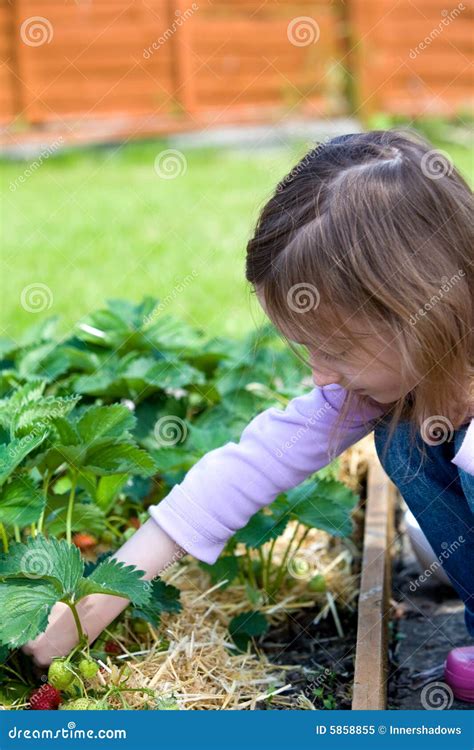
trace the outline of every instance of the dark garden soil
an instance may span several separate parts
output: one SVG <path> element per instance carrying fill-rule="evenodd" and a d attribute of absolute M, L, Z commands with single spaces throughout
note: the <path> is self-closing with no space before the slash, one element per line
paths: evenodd
<path fill-rule="evenodd" d="M 403 519 L 404 502 L 396 509 L 392 575 L 392 618 L 389 626 L 388 701 L 387 707 L 392 710 L 411 709 L 426 710 L 422 702 L 423 689 L 437 682 L 444 684 L 443 671 L 444 661 L 449 649 L 473 643 L 464 625 L 464 606 L 452 588 L 441 584 L 434 579 L 421 585 L 415 592 L 410 590 L 410 583 L 418 578 L 421 570 L 412 550 Z M 338 610 L 345 638 L 340 638 L 331 614 L 314 625 L 320 607 L 291 613 L 283 624 L 270 630 L 258 643 L 272 663 L 294 665 L 294 671 L 287 671 L 287 681 L 293 688 L 284 695 L 295 697 L 295 709 L 302 707 L 296 701 L 296 696 L 302 693 L 318 710 L 351 709 L 357 629 L 357 611 L 342 608 Z M 471 710 L 473 705 L 452 699 L 448 689 L 445 708 Z M 358 513 L 353 538 L 361 554 L 362 548 L 363 524 Z M 354 559 L 354 573 L 360 573 L 360 557 Z M 361 491 L 360 508 L 365 507 L 365 485 Z M 441 691 L 441 701 L 445 700 Z"/>
<path fill-rule="evenodd" d="M 292 684 L 292 690 L 284 694 L 288 696 L 302 694 L 319 710 L 351 709 L 357 634 L 357 612 L 355 599 L 352 607 L 340 607 L 338 601 L 338 613 L 344 637 L 340 636 L 330 613 L 315 625 L 314 620 L 320 612 L 320 607 L 290 613 L 286 621 L 277 628 L 273 628 L 259 642 L 259 646 L 265 653 L 271 662 L 278 664 L 294 664 L 295 670 L 287 672 L 287 682 Z M 353 515 L 353 530 L 352 539 L 358 554 L 353 561 L 352 571 L 355 576 L 360 576 L 363 540 L 364 512 L 367 488 L 364 476 L 360 485 L 360 499 L 357 510 Z M 303 708 L 295 703 L 295 708 Z"/>
<path fill-rule="evenodd" d="M 414 591 L 410 590 L 410 582 L 416 580 L 422 571 L 412 551 L 403 521 L 403 511 L 399 507 L 396 514 L 397 535 L 392 576 L 392 594 L 394 602 L 394 616 L 391 626 L 388 709 L 425 709 L 422 700 L 422 690 L 429 691 L 428 686 L 436 682 L 443 683 L 443 665 L 447 654 L 451 648 L 473 644 L 474 640 L 468 635 L 464 622 L 464 606 L 453 589 L 440 583 L 433 577 Z M 451 694 L 442 687 L 437 697 L 446 708 L 472 710 L 474 705 L 455 700 L 451 703 Z"/>
<path fill-rule="evenodd" d="M 295 670 L 287 672 L 287 682 L 292 684 L 292 690 L 284 695 L 303 694 L 318 709 L 351 709 L 356 637 L 357 617 L 356 611 L 349 614 L 339 611 L 341 623 L 345 635 L 344 640 L 339 636 L 330 615 L 315 625 L 313 621 L 320 609 L 313 610 L 307 610 L 297 616 L 292 615 L 285 624 L 272 630 L 260 644 L 271 662 L 278 664 L 295 664 Z"/>

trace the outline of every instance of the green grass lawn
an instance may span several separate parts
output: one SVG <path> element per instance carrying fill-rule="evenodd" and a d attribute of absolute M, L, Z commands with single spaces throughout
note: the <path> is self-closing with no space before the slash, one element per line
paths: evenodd
<path fill-rule="evenodd" d="M 204 149 L 185 151 L 187 170 L 176 179 L 162 179 L 154 170 L 155 157 L 168 146 L 158 141 L 152 143 L 130 144 L 120 148 L 88 149 L 47 159 L 21 184 L 18 180 L 30 163 L 17 161 L 1 164 L 3 196 L 2 251 L 3 306 L 0 335 L 16 338 L 27 326 L 55 313 L 61 316 L 63 332 L 88 312 L 101 306 L 106 298 L 123 297 L 137 302 L 146 294 L 161 298 L 167 310 L 203 328 L 210 335 L 239 335 L 265 319 L 256 301 L 251 298 L 244 274 L 245 247 L 259 213 L 275 185 L 307 150 L 303 143 L 286 149 L 260 151 Z M 21 295 L 26 286 L 40 283 L 51 289 L 51 308 L 41 313 L 27 312 L 21 305 Z M 453 158 L 470 180 L 474 179 L 472 152 L 458 147 L 450 150 Z M 16 181 L 17 189 L 13 192 L 9 186 Z"/>

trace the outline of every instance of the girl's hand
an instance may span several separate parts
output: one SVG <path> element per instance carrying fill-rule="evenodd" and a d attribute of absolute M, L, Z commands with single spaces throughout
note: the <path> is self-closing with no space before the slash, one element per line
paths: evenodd
<path fill-rule="evenodd" d="M 54 658 L 68 655 L 78 642 L 77 628 L 70 608 L 65 603 L 59 602 L 52 609 L 46 631 L 38 636 L 34 641 L 30 641 L 23 646 L 24 653 L 31 656 L 38 666 L 48 666 Z M 89 644 L 93 642 L 108 625 L 126 608 L 129 603 L 128 599 L 102 594 L 92 594 L 78 602 L 77 609 L 84 632 L 88 635 Z"/>
<path fill-rule="evenodd" d="M 112 557 L 145 571 L 144 581 L 155 578 L 162 570 L 175 562 L 186 553 L 153 519 L 149 519 Z M 25 644 L 22 650 L 33 658 L 38 666 L 48 666 L 53 658 L 67 655 L 78 644 L 78 633 L 71 610 L 66 604 L 59 602 L 52 609 L 46 631 L 33 640 Z M 91 594 L 78 602 L 77 609 L 81 624 L 91 644 L 100 634 L 129 604 L 129 599 L 103 594 Z"/>

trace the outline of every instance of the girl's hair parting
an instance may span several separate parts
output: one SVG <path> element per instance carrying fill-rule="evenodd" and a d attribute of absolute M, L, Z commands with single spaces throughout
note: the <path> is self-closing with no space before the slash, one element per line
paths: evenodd
<path fill-rule="evenodd" d="M 442 442 L 466 421 L 466 414 L 474 415 L 474 293 L 472 191 L 444 151 L 438 151 L 420 135 L 408 129 L 346 134 L 318 144 L 280 181 L 259 216 L 255 231 L 247 246 L 246 277 L 256 291 L 262 292 L 268 316 L 298 357 L 303 358 L 301 350 L 291 342 L 299 339 L 316 349 L 328 341 L 339 346 L 341 341 L 365 350 L 364 335 L 354 334 L 348 326 L 352 317 L 362 321 L 364 332 L 385 330 L 398 352 L 403 380 L 417 385 L 407 395 L 388 406 L 384 419 L 391 415 L 387 447 L 400 420 L 408 420 L 412 426 L 412 444 L 419 428 L 427 445 Z M 331 443 L 353 408 L 363 409 L 368 399 L 348 390 L 331 436 Z"/>

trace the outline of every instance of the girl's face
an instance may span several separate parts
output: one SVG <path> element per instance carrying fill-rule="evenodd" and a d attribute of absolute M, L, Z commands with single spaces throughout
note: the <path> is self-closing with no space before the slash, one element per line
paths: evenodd
<path fill-rule="evenodd" d="M 415 383 L 403 386 L 400 368 L 400 356 L 398 351 L 390 340 L 390 336 L 374 333 L 363 333 L 361 328 L 355 324 L 349 326 L 353 331 L 364 335 L 364 345 L 368 351 L 349 344 L 341 344 L 336 332 L 334 342 L 330 339 L 315 351 L 308 342 L 287 337 L 297 343 L 306 346 L 313 375 L 313 382 L 318 386 L 338 384 L 350 391 L 354 391 L 379 403 L 390 404 L 403 397 L 414 387 Z M 258 298 L 267 315 L 263 294 L 257 291 Z"/>

